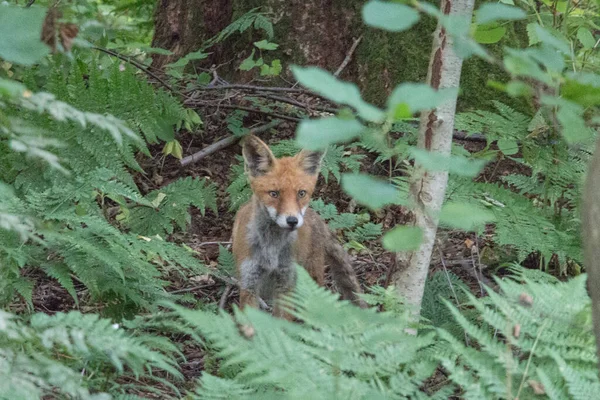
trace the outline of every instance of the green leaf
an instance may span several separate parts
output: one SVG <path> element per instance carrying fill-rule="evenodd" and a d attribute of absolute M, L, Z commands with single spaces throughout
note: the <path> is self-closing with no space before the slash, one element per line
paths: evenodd
<path fill-rule="evenodd" d="M 181 68 L 186 66 L 190 61 L 194 60 L 198 60 L 205 59 L 208 55 L 208 54 L 201 51 L 197 51 L 188 54 L 175 62 L 167 65 L 166 67 L 173 68 Z"/>
<path fill-rule="evenodd" d="M 484 24 L 499 20 L 518 20 L 526 18 L 526 13 L 520 8 L 498 3 L 485 3 L 476 11 L 476 20 L 478 24 Z"/>
<path fill-rule="evenodd" d="M 179 141 L 177 140 L 173 140 L 173 141 L 166 143 L 163 149 L 163 154 L 166 155 L 171 155 L 178 159 L 182 160 L 182 147 Z"/>
<path fill-rule="evenodd" d="M 590 138 L 592 134 L 591 130 L 587 127 L 583 118 L 583 107 L 578 104 L 566 99 L 548 96 L 543 96 L 541 100 L 543 104 L 553 106 L 558 106 L 558 110 L 556 114 L 558 120 L 562 128 L 562 134 L 566 141 L 570 143 L 575 143 L 584 141 Z"/>
<path fill-rule="evenodd" d="M 519 149 L 517 142 L 514 140 L 506 138 L 502 138 L 497 141 L 497 143 L 498 147 L 501 152 L 506 155 L 513 155 L 517 153 L 518 153 Z"/>
<path fill-rule="evenodd" d="M 413 26 L 419 19 L 419 15 L 417 11 L 410 7 L 402 4 L 392 3 L 377 1 L 369 1 L 363 8 L 362 13 L 364 21 L 367 25 L 393 32 L 398 32 L 406 30 Z"/>
<path fill-rule="evenodd" d="M 506 49 L 508 54 L 504 59 L 504 64 L 507 70 L 513 75 L 530 77 L 541 81 L 547 84 L 551 84 L 552 82 L 551 78 L 543 71 L 535 60 L 533 60 L 531 56 L 520 51 L 512 49 Z"/>
<path fill-rule="evenodd" d="M 529 42 L 529 46 L 532 46 L 540 42 L 540 40 L 537 34 L 537 26 L 540 26 L 536 23 L 532 22 L 532 23 L 527 24 L 526 28 L 528 36 Z"/>
<path fill-rule="evenodd" d="M 364 101 L 361 97 L 358 87 L 354 84 L 341 81 L 325 70 L 315 67 L 306 67 L 292 66 L 291 69 L 296 79 L 304 86 L 312 91 L 325 97 L 330 100 L 340 104 L 345 104 L 354 108 L 361 117 L 372 122 L 382 122 L 385 118 L 385 113 L 376 107 Z"/>
<path fill-rule="evenodd" d="M 563 37 L 561 37 L 560 33 L 554 30 L 549 30 L 544 28 L 539 25 L 535 25 L 536 33 L 540 41 L 551 46 L 565 54 L 570 54 L 570 46 L 567 40 Z"/>
<path fill-rule="evenodd" d="M 279 46 L 278 44 L 270 42 L 266 40 L 260 40 L 262 41 L 254 42 L 254 46 L 262 50 L 274 50 L 278 48 Z"/>
<path fill-rule="evenodd" d="M 411 226 L 398 226 L 386 233 L 383 238 L 383 246 L 386 250 L 393 251 L 409 251 L 418 249 L 423 239 L 422 231 L 420 228 Z"/>
<path fill-rule="evenodd" d="M 278 59 L 276 59 L 272 61 L 270 69 L 270 72 L 272 76 L 277 76 L 281 74 L 282 68 L 281 61 Z"/>
<path fill-rule="evenodd" d="M 301 121 L 297 129 L 297 142 L 300 147 L 310 150 L 324 150 L 331 144 L 349 141 L 359 135 L 365 128 L 361 123 L 354 119 L 343 119 L 335 117 Z"/>
<path fill-rule="evenodd" d="M 156 208 L 160 207 L 159 206 L 166 197 L 166 194 L 161 192 L 160 191 L 157 195 L 157 197 L 151 202 L 154 207 Z"/>
<path fill-rule="evenodd" d="M 580 27 L 577 32 L 577 37 L 584 49 L 591 49 L 595 46 L 596 41 L 590 30 L 584 27 Z"/>
<path fill-rule="evenodd" d="M 502 39 L 506 33 L 506 27 L 493 23 L 495 24 L 491 24 L 477 25 L 473 36 L 478 43 L 485 44 L 491 44 L 496 43 Z"/>
<path fill-rule="evenodd" d="M 424 169 L 431 171 L 442 171 L 447 170 L 451 173 L 461 176 L 472 177 L 476 176 L 481 170 L 487 162 L 486 160 L 472 160 L 466 157 L 458 155 L 453 155 L 447 156 L 442 154 L 421 149 L 413 148 L 411 154 L 417 163 L 418 162 Z"/>
<path fill-rule="evenodd" d="M 474 204 L 462 202 L 447 202 L 442 207 L 440 218 L 440 222 L 448 226 L 469 231 L 477 229 L 487 223 L 494 221 L 494 215 L 492 212 Z"/>
<path fill-rule="evenodd" d="M 14 97 L 23 95 L 27 90 L 25 86 L 15 81 L 6 79 L 0 78 L 0 96 Z"/>
<path fill-rule="evenodd" d="M 31 65 L 37 62 L 48 53 L 50 49 L 40 40 L 43 21 L 45 17 L 45 9 L 41 8 L 25 8 L 18 6 L 0 4 L 0 57 L 6 61 L 23 65 Z"/>
<path fill-rule="evenodd" d="M 426 84 L 414 83 L 404 83 L 397 86 L 389 97 L 387 102 L 388 112 L 393 116 L 401 118 L 405 118 L 410 116 L 414 113 L 435 108 L 445 101 L 457 96 L 458 92 L 458 88 L 451 88 L 436 90 Z"/>
<path fill-rule="evenodd" d="M 239 69 L 243 71 L 247 71 L 250 70 L 256 66 L 256 64 L 254 60 L 253 59 L 255 52 L 253 49 L 252 52 L 250 56 L 243 60 L 244 61 L 240 64 Z"/>
<path fill-rule="evenodd" d="M 512 81 L 505 85 L 505 89 L 506 93 L 513 97 L 524 96 L 532 94 L 532 90 L 530 86 L 520 81 Z"/>
<path fill-rule="evenodd" d="M 572 78 L 567 78 L 561 88 L 561 95 L 566 98 L 586 107 L 600 104 L 600 76 L 589 73 L 583 73 L 585 74 L 572 75 Z"/>
<path fill-rule="evenodd" d="M 387 204 L 398 204 L 401 199 L 401 194 L 395 186 L 389 183 L 365 174 L 343 174 L 341 182 L 343 190 L 352 197 L 359 203 L 367 206 L 372 209 L 377 209 L 382 207 Z"/>

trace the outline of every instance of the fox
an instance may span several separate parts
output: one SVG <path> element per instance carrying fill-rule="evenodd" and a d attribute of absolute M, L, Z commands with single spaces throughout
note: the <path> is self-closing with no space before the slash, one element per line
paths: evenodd
<path fill-rule="evenodd" d="M 304 150 L 292 157 L 276 158 L 266 143 L 253 135 L 249 135 L 242 141 L 242 154 L 252 193 L 251 199 L 240 208 L 235 217 L 232 235 L 232 251 L 235 259 L 240 289 L 240 307 L 259 307 L 259 299 L 274 302 L 273 315 L 287 319 L 292 317 L 278 304 L 281 297 L 295 288 L 296 280 L 296 263 L 305 268 L 315 282 L 323 287 L 326 263 L 330 267 L 334 280 L 342 298 L 363 308 L 367 306 L 359 296 L 361 289 L 348 255 L 332 232 L 316 212 L 308 207 L 315 188 L 325 152 Z"/>

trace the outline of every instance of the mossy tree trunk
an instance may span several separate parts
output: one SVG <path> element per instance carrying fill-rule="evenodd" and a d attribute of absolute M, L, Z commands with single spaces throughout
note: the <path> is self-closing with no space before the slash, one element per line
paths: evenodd
<path fill-rule="evenodd" d="M 191 52 L 198 50 L 203 41 L 217 34 L 231 22 L 232 14 L 232 0 L 158 0 L 155 13 L 155 31 L 151 46 L 171 51 L 173 55 L 163 55 L 155 54 L 152 63 L 152 67 L 160 68 Z M 223 48 L 217 45 L 211 49 L 212 53 L 209 58 L 209 63 L 218 63 L 222 56 Z"/>
<path fill-rule="evenodd" d="M 174 56 L 155 56 L 153 66 L 160 67 L 191 51 L 196 51 L 202 42 L 213 36 L 243 14 L 254 8 L 258 7 L 270 17 L 274 24 L 275 36 L 272 40 L 280 45 L 278 50 L 267 55 L 273 58 L 279 58 L 286 69 L 290 64 L 315 65 L 334 72 L 344 60 L 355 39 L 363 37 L 350 62 L 340 75 L 342 79 L 357 83 L 366 100 L 381 105 L 399 82 L 423 82 L 426 78 L 431 37 L 436 25 L 435 20 L 424 16 L 416 26 L 401 34 L 385 32 L 367 27 L 362 21 L 361 12 L 365 0 L 158 0 L 156 16 L 156 33 L 152 45 L 174 51 Z M 488 80 L 508 80 L 507 76 L 499 68 L 475 57 L 464 62 L 460 96 L 458 103 L 458 110 L 486 107 L 491 108 L 491 98 L 522 108 L 522 104 L 485 85 Z M 238 64 L 252 52 L 252 42 L 266 38 L 260 33 L 246 33 L 232 36 L 224 43 L 210 49 L 212 53 L 202 66 L 220 65 L 219 74 L 232 82 L 240 82 L 251 79 L 254 75 L 237 71 Z M 489 48 L 496 56 L 504 46 L 521 47 L 527 43 L 527 37 L 523 27 L 509 28 L 506 38 Z"/>

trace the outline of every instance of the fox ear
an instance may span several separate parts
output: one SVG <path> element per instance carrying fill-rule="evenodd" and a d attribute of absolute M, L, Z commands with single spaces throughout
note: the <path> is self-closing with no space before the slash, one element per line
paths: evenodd
<path fill-rule="evenodd" d="M 247 171 L 254 177 L 266 174 L 273 167 L 275 158 L 268 146 L 256 136 L 250 135 L 245 138 L 243 142 L 243 151 L 242 151 Z"/>
<path fill-rule="evenodd" d="M 296 157 L 301 167 L 307 174 L 312 175 L 317 175 L 319 174 L 322 161 L 325 155 L 325 152 L 315 151 L 302 150 Z"/>

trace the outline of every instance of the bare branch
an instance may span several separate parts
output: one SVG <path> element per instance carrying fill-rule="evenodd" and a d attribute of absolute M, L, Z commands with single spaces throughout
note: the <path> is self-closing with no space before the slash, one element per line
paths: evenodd
<path fill-rule="evenodd" d="M 199 161 L 216 152 L 228 147 L 238 142 L 242 138 L 235 136 L 229 136 L 213 144 L 206 147 L 198 152 L 184 158 L 180 162 L 181 166 L 183 167 L 188 165 Z M 280 120 L 274 120 L 269 123 L 250 130 L 249 134 L 255 134 L 263 132 L 275 127 L 283 122 Z"/>
<path fill-rule="evenodd" d="M 351 60 L 352 56 L 361 40 L 362 40 L 362 35 L 355 40 L 354 41 L 345 58 L 342 63 L 333 75 L 337 78 L 349 63 Z"/>

